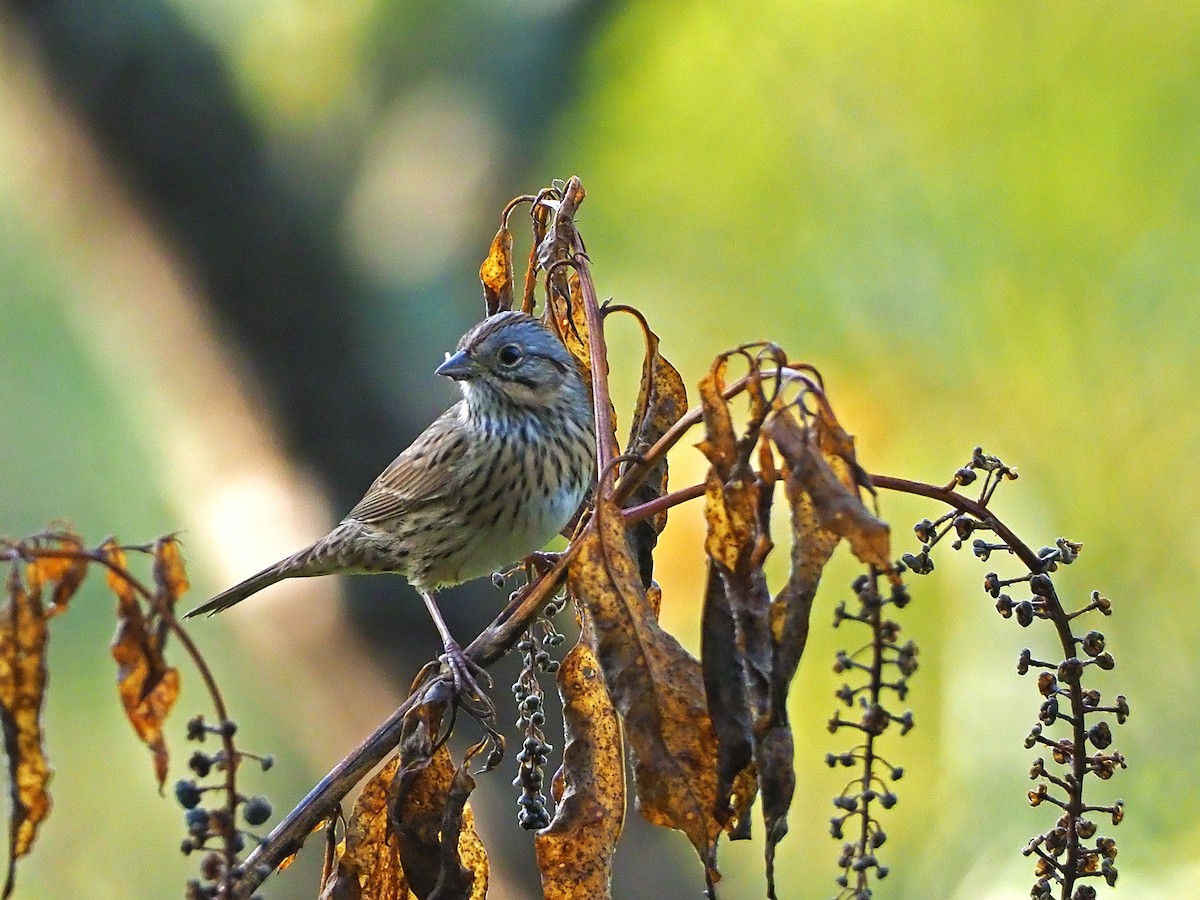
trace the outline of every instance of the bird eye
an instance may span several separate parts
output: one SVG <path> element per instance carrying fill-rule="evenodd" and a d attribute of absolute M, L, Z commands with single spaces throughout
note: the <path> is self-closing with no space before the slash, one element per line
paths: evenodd
<path fill-rule="evenodd" d="M 519 362 L 523 355 L 520 347 L 514 344 L 509 344 L 501 348 L 497 355 L 500 362 L 506 366 L 512 366 Z"/>

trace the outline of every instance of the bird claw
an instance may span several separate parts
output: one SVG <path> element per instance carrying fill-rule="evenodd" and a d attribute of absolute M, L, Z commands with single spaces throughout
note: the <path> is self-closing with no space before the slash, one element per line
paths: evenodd
<path fill-rule="evenodd" d="M 562 553 L 543 551 L 538 551 L 529 555 L 522 560 L 522 564 L 531 568 L 539 575 L 544 575 L 555 567 L 562 556 Z"/>
<path fill-rule="evenodd" d="M 445 651 L 438 660 L 449 669 L 457 695 L 466 701 L 465 706 L 470 710 L 477 711 L 486 716 L 494 715 L 494 707 L 489 697 L 476 680 L 476 675 L 481 676 L 490 689 L 493 685 L 492 678 L 484 668 L 468 658 L 456 642 L 450 642 L 445 645 Z"/>

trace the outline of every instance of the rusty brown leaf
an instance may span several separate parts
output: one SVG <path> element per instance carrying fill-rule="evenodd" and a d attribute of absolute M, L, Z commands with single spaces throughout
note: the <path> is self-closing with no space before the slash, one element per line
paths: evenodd
<path fill-rule="evenodd" d="M 751 714 L 746 696 L 746 681 L 741 675 L 741 660 L 737 652 L 734 620 L 722 579 L 710 560 L 707 569 L 705 600 L 702 612 L 701 631 L 701 660 L 708 708 L 717 744 L 717 798 L 716 817 L 728 830 L 732 841 L 751 837 L 749 812 L 757 795 L 757 771 L 754 764 Z"/>
<path fill-rule="evenodd" d="M 598 661 L 592 648 L 580 641 L 562 660 L 557 680 L 562 703 L 566 738 L 562 766 L 554 779 L 557 807 L 551 824 L 535 836 L 535 846 L 545 900 L 607 900 L 611 895 L 611 868 L 615 846 L 623 828 L 626 797 L 623 751 L 620 723 L 606 689 Z"/>
<path fill-rule="evenodd" d="M 748 810 L 755 797 L 747 785 L 752 770 L 756 775 L 770 847 L 787 833 L 787 814 L 795 792 L 794 747 L 785 705 L 772 703 L 774 648 L 770 615 L 771 599 L 763 566 L 772 547 L 769 525 L 775 471 L 770 463 L 755 471 L 750 460 L 756 448 L 768 463 L 771 455 L 760 447 L 760 429 L 769 409 L 760 381 L 753 377 L 746 386 L 750 405 L 748 421 L 741 437 L 735 432 L 729 407 L 723 396 L 727 356 L 719 357 L 700 385 L 706 436 L 700 446 L 711 464 L 706 480 L 705 516 L 707 524 L 705 548 L 710 560 L 710 578 L 706 593 L 703 626 L 705 630 L 704 664 L 710 711 L 719 737 L 718 811 L 736 838 L 749 835 Z M 759 358 L 744 354 L 754 376 L 760 368 Z M 741 687 L 724 683 L 740 676 Z M 746 759 L 748 738 L 753 759 Z"/>
<path fill-rule="evenodd" d="M 534 203 L 531 213 L 531 223 L 533 238 L 525 272 L 522 299 L 522 311 L 528 314 L 532 314 L 536 304 L 537 275 L 540 270 L 539 259 L 539 250 L 544 239 L 551 213 L 550 208 L 540 201 L 541 194 Z"/>
<path fill-rule="evenodd" d="M 479 275 L 483 288 L 487 316 L 512 309 L 513 301 L 513 237 L 505 222 L 492 240 L 488 255 L 480 266 Z"/>
<path fill-rule="evenodd" d="M 588 388 L 588 393 L 591 397 L 593 380 L 590 335 L 582 293 L 580 275 L 572 268 L 567 275 L 561 266 L 547 277 L 548 288 L 543 320 L 562 342 L 577 364 Z M 610 412 L 614 426 L 613 442 L 615 446 L 616 413 L 610 399 Z"/>
<path fill-rule="evenodd" d="M 426 900 L 447 900 L 451 898 L 481 898 L 485 896 L 488 877 L 486 854 L 473 826 L 473 815 L 467 805 L 467 798 L 474 785 L 465 763 L 456 769 L 447 746 L 443 744 L 433 749 L 445 707 L 440 701 L 416 707 L 406 719 L 400 750 L 401 765 L 392 782 L 389 810 L 391 829 L 396 838 L 400 864 L 413 894 Z"/>
<path fill-rule="evenodd" d="M 645 352 L 638 395 L 635 405 L 626 453 L 641 455 L 657 442 L 688 409 L 686 388 L 678 371 L 661 353 L 659 338 L 650 328 L 642 314 L 632 307 L 619 306 L 612 308 L 633 314 L 642 329 L 645 341 Z M 666 526 L 667 512 L 663 510 L 651 518 L 634 525 L 629 531 L 644 585 L 649 586 L 653 577 L 653 554 L 659 535 Z M 664 453 L 631 494 L 627 505 L 637 505 L 652 501 L 666 494 L 668 489 L 668 462 Z M 631 466 L 631 462 L 622 464 L 622 474 Z"/>
<path fill-rule="evenodd" d="M 769 428 L 770 436 L 790 468 L 790 476 L 811 502 L 811 514 L 817 527 L 847 541 L 854 555 L 863 562 L 891 574 L 889 527 L 866 507 L 861 498 L 860 488 L 870 483 L 856 458 L 853 439 L 837 423 L 826 404 L 821 414 L 804 427 L 785 411 L 774 417 Z"/>
<path fill-rule="evenodd" d="M 547 278 L 549 287 L 543 320 L 562 342 L 575 360 L 590 390 L 592 381 L 589 330 L 581 294 L 579 274 L 572 269 L 568 275 L 561 266 Z"/>
<path fill-rule="evenodd" d="M 163 724 L 179 695 L 180 683 L 178 670 L 168 665 L 162 653 L 162 637 L 157 632 L 154 614 L 148 619 L 142 609 L 130 580 L 121 573 L 127 572 L 124 551 L 111 539 L 100 548 L 112 567 L 108 568 L 107 583 L 117 599 L 118 627 L 111 646 L 112 655 L 118 666 L 117 686 L 122 705 L 135 732 L 151 751 L 155 775 L 161 790 L 166 778 L 169 758 L 163 733 Z"/>
<path fill-rule="evenodd" d="M 396 839 L 389 825 L 389 793 L 400 764 L 399 755 L 392 757 L 376 775 L 367 782 L 355 803 L 348 819 L 336 866 L 323 887 L 319 900 L 409 900 L 414 897 L 409 889 L 400 865 Z"/>
<path fill-rule="evenodd" d="M 14 887 L 15 862 L 31 850 L 39 826 L 50 811 L 50 798 L 46 790 L 51 770 L 44 751 L 41 718 L 47 676 L 45 656 L 49 629 L 38 591 L 26 591 L 18 566 L 14 561 L 7 580 L 8 599 L 0 614 L 0 714 L 9 766 L 11 807 L 9 864 L 3 898 L 9 897 Z"/>
<path fill-rule="evenodd" d="M 434 746 L 446 708 L 444 700 L 435 699 L 419 704 L 405 717 L 399 751 L 367 784 L 346 823 L 346 835 L 337 853 L 337 861 L 324 885 L 320 900 L 448 900 L 453 897 L 483 900 L 488 880 L 486 852 L 476 832 L 467 798 L 474 785 L 465 763 L 456 770 L 446 745 Z"/>
<path fill-rule="evenodd" d="M 60 555 L 37 555 L 26 566 L 26 579 L 31 591 L 40 592 L 43 585 L 56 582 L 50 606 L 45 612 L 47 619 L 66 611 L 69 602 L 86 577 L 88 564 L 81 538 L 72 532 L 54 532 L 49 539 L 56 545 L 53 550 L 66 551 Z"/>
<path fill-rule="evenodd" d="M 716 819 L 716 746 L 711 722 L 705 709 L 703 680 L 699 663 L 670 635 L 664 631 L 652 615 L 636 562 L 628 548 L 622 516 L 612 499 L 604 495 L 597 500 L 592 526 L 580 540 L 580 551 L 567 570 L 570 589 L 584 604 L 593 629 L 592 642 L 615 707 L 622 716 L 634 763 L 634 779 L 638 810 L 652 823 L 683 830 L 699 854 L 710 880 L 716 881 L 715 846 L 721 826 Z"/>

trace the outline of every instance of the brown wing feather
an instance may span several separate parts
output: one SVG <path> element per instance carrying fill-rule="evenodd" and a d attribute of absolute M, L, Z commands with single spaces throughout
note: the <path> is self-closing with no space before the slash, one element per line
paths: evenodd
<path fill-rule="evenodd" d="M 461 480 L 461 467 L 455 463 L 467 452 L 469 443 L 462 431 L 462 404 L 461 400 L 436 420 L 382 472 L 359 502 L 345 518 L 371 524 L 397 519 L 428 503 L 437 501 L 454 494 Z M 454 440 L 454 435 L 461 435 L 461 440 Z M 434 458 L 442 460 L 434 464 Z"/>

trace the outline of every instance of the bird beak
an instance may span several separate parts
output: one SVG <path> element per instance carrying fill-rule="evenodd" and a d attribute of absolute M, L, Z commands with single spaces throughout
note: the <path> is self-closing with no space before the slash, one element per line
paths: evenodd
<path fill-rule="evenodd" d="M 448 355 L 443 363 L 435 370 L 435 374 L 459 381 L 472 378 L 477 373 L 477 366 L 470 356 L 467 350 L 460 350 L 452 355 Z"/>

